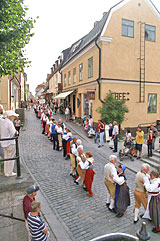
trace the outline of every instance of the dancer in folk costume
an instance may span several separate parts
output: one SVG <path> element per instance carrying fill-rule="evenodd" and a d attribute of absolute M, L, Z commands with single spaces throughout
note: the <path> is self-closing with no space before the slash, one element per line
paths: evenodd
<path fill-rule="evenodd" d="M 59 149 L 58 142 L 57 127 L 57 123 L 54 119 L 53 124 L 51 128 L 51 133 L 53 137 L 53 150 L 55 150 L 55 148 L 58 152 Z"/>
<path fill-rule="evenodd" d="M 59 151 L 63 150 L 62 149 L 62 131 L 63 133 L 61 125 L 58 123 L 57 126 L 57 131 L 58 139 Z"/>
<path fill-rule="evenodd" d="M 67 142 L 66 137 L 67 139 L 67 133 L 65 128 L 62 135 L 62 139 L 63 153 L 63 157 L 66 157 L 67 153 Z"/>
<path fill-rule="evenodd" d="M 45 131 L 45 135 L 48 135 L 49 131 L 49 121 L 50 123 L 49 116 L 49 115 L 46 111 L 46 120 Z"/>
<path fill-rule="evenodd" d="M 38 117 L 40 120 L 41 116 L 41 105 L 38 105 Z"/>
<path fill-rule="evenodd" d="M 66 160 L 70 159 L 70 144 L 72 140 L 73 140 L 71 131 L 67 128 L 66 129 L 67 134 L 65 138 L 67 142 L 66 145 L 67 157 L 64 159 Z"/>
<path fill-rule="evenodd" d="M 74 137 L 72 143 L 71 141 L 71 146 L 70 161 L 71 159 L 70 168 L 70 176 L 74 177 L 75 178 L 76 177 L 75 173 L 76 167 L 75 165 L 77 152 L 77 146 L 76 141 L 77 143 L 77 137 Z"/>
<path fill-rule="evenodd" d="M 146 176 L 149 171 L 150 167 L 148 164 L 144 163 L 141 167 L 141 171 L 136 174 L 136 186 L 134 191 L 135 207 L 135 211 L 134 209 L 135 215 L 134 220 L 134 224 L 138 222 L 139 220 L 138 216 L 140 207 L 141 207 L 141 203 L 146 211 L 148 200 L 148 196 L 147 198 L 146 190 L 142 182 L 142 179 Z"/>
<path fill-rule="evenodd" d="M 43 125 L 43 129 L 42 134 L 45 134 L 45 129 L 47 117 L 46 116 L 46 111 L 44 111 L 44 113 L 42 115 Z"/>
<path fill-rule="evenodd" d="M 146 190 L 147 190 L 149 195 L 148 204 L 147 208 L 149 212 L 148 218 L 151 219 L 155 227 L 152 230 L 152 232 L 156 233 L 160 232 L 160 182 L 159 173 L 155 170 L 150 172 L 150 182 L 148 176 L 146 176 L 143 178 L 144 182 L 144 186 Z"/>
<path fill-rule="evenodd" d="M 86 171 L 84 168 L 83 170 L 79 164 L 80 160 L 81 161 L 84 163 L 86 161 L 86 157 L 83 151 L 83 146 L 81 145 L 79 145 L 77 149 L 78 153 L 77 160 L 77 169 L 76 169 L 78 173 L 79 177 L 75 180 L 74 181 L 77 185 L 80 183 L 78 183 L 81 178 L 81 184 L 84 188 L 84 179 Z"/>
<path fill-rule="evenodd" d="M 109 158 L 109 160 L 110 162 L 105 165 L 104 170 L 104 174 L 105 178 L 104 182 L 106 186 L 108 191 L 107 195 L 107 199 L 106 206 L 109 208 L 107 209 L 113 213 L 116 213 L 116 211 L 114 207 L 115 193 L 115 183 L 119 183 L 117 184 L 122 185 L 124 182 L 124 177 L 118 177 L 117 172 L 116 165 L 115 167 L 117 160 L 117 156 L 113 155 L 112 154 Z"/>
<path fill-rule="evenodd" d="M 117 217 L 119 218 L 123 216 L 125 211 L 126 211 L 127 207 L 130 206 L 130 202 L 129 187 L 127 186 L 125 172 L 124 172 L 126 168 L 125 164 L 124 166 L 120 165 L 118 167 L 118 176 L 120 177 L 124 177 L 124 183 L 121 185 L 120 186 L 117 182 L 116 184 L 115 195 L 115 209 L 117 212 L 116 218 Z"/>
<path fill-rule="evenodd" d="M 53 141 L 52 129 L 52 125 L 55 123 L 52 123 L 56 120 L 53 118 L 51 118 L 49 125 L 49 135 L 48 135 L 51 142 Z"/>
<path fill-rule="evenodd" d="M 96 174 L 93 168 L 94 161 L 93 154 L 90 152 L 86 152 L 86 158 L 88 159 L 86 159 L 88 162 L 87 166 L 86 171 L 84 182 L 86 188 L 89 193 L 87 194 L 89 197 L 93 196 L 92 188 L 93 178 L 94 180 L 94 175 Z M 82 169 L 82 166 L 81 167 Z"/>

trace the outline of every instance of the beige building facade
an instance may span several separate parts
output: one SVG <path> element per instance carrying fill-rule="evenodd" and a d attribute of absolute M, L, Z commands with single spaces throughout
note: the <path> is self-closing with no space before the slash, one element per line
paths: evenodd
<path fill-rule="evenodd" d="M 146 126 L 151 123 L 156 123 L 160 118 L 160 70 L 159 66 L 160 52 L 160 14 L 150 0 L 125 0 L 111 8 L 108 12 L 103 14 L 103 18 L 95 23 L 94 28 L 85 36 L 70 47 L 67 57 L 63 61 L 61 70 L 62 76 L 63 92 L 69 94 L 66 98 L 65 104 L 71 106 L 73 113 L 78 117 L 82 117 L 84 113 L 92 115 L 95 123 L 100 117 L 96 110 L 100 106 L 109 91 L 113 92 L 117 100 L 125 99 L 130 112 L 126 114 L 125 119 L 121 128 L 134 127 L 140 124 Z M 73 91 L 70 95 L 69 91 Z"/>

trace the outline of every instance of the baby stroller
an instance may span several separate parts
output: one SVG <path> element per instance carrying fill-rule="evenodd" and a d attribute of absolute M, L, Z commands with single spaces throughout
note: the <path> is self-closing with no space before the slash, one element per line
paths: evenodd
<path fill-rule="evenodd" d="M 124 144 L 125 148 L 120 150 L 119 153 L 120 162 L 121 160 L 122 162 L 124 157 L 128 157 L 132 160 L 130 161 L 134 161 L 134 160 L 133 156 L 135 147 L 134 142 L 130 140 L 130 141 L 126 143 L 126 141 Z"/>

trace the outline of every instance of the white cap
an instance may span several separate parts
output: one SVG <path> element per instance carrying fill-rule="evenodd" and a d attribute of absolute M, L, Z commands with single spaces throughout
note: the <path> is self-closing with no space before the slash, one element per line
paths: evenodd
<path fill-rule="evenodd" d="M 20 114 L 16 114 L 13 110 L 7 110 L 6 113 L 8 117 L 11 116 L 13 116 L 18 117 L 19 115 Z"/>

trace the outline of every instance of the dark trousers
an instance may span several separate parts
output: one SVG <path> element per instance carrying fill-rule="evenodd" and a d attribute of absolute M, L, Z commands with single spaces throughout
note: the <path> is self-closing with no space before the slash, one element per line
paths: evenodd
<path fill-rule="evenodd" d="M 114 149 L 117 153 L 118 141 L 118 136 L 117 134 L 114 140 Z"/>
<path fill-rule="evenodd" d="M 45 129 L 46 123 L 47 122 L 43 121 L 43 129 L 42 134 L 46 133 L 45 132 Z"/>
<path fill-rule="evenodd" d="M 152 143 L 148 143 L 147 146 L 148 144 L 148 156 L 152 156 Z"/>
<path fill-rule="evenodd" d="M 54 149 L 59 150 L 58 139 L 58 135 L 57 134 L 53 134 L 53 150 L 56 150 Z"/>
<path fill-rule="evenodd" d="M 67 141 L 64 139 L 62 139 L 63 153 L 64 158 L 65 157 L 67 153 Z"/>

